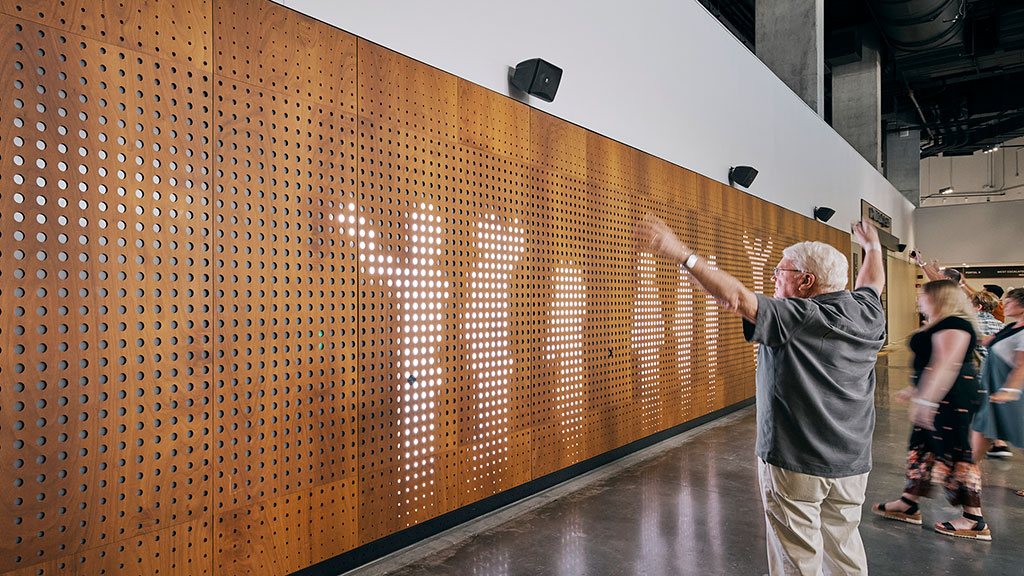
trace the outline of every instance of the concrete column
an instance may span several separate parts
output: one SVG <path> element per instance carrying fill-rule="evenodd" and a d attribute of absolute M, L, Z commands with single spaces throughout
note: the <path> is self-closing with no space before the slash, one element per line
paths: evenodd
<path fill-rule="evenodd" d="M 832 64 L 832 127 L 877 170 L 882 170 L 881 70 L 881 65 L 877 39 L 867 30 L 861 32 L 860 60 L 842 64 Z"/>
<path fill-rule="evenodd" d="M 897 129 L 893 131 L 887 131 L 886 136 L 885 175 L 889 182 L 917 207 L 920 207 L 920 172 L 921 166 L 920 143 L 920 131 L 916 129 Z"/>
<path fill-rule="evenodd" d="M 757 56 L 788 86 L 820 116 L 824 117 L 824 0 L 762 0 L 755 2 L 755 51 Z"/>

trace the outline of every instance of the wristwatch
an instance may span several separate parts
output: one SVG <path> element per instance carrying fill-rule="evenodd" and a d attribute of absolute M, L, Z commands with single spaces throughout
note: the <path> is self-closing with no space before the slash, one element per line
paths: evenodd
<path fill-rule="evenodd" d="M 694 252 L 689 255 L 683 263 L 684 267 L 689 270 L 693 268 L 696 264 L 698 260 L 698 255 Z"/>

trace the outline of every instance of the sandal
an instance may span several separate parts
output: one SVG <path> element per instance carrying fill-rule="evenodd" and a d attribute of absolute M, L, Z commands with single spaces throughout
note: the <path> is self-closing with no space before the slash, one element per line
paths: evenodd
<path fill-rule="evenodd" d="M 900 500 L 909 506 L 905 511 L 887 510 L 885 503 L 877 504 L 872 507 L 873 512 L 885 518 L 917 525 L 922 525 L 922 516 L 917 503 L 905 497 L 901 496 Z"/>
<path fill-rule="evenodd" d="M 974 526 L 969 529 L 957 529 L 949 522 L 935 523 L 935 531 L 942 534 L 957 537 L 985 541 L 992 541 L 991 533 L 984 521 L 982 516 L 975 515 L 964 512 L 963 517 L 975 522 Z"/>

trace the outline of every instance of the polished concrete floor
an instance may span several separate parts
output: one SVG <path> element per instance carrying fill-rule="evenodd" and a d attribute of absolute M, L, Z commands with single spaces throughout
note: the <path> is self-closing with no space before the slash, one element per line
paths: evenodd
<path fill-rule="evenodd" d="M 513 575 L 766 575 L 763 515 L 757 488 L 754 446 L 756 421 L 751 407 L 666 441 L 559 486 L 349 573 L 353 576 Z M 922 506 L 925 526 L 919 527 L 881 519 L 870 513 L 869 503 L 896 498 L 901 491 L 909 426 L 904 405 L 892 402 L 893 394 L 907 383 L 909 355 L 896 349 L 880 358 L 878 366 L 877 419 L 873 450 L 874 468 L 870 478 L 861 529 L 872 575 L 1024 575 L 1024 498 L 1014 495 L 1014 488 L 1024 488 L 1024 456 L 1019 452 L 1007 460 L 986 460 L 983 464 L 983 512 L 993 531 L 992 543 L 954 539 L 932 532 L 931 523 L 953 518 L 958 512 L 943 501 L 940 489 Z"/>

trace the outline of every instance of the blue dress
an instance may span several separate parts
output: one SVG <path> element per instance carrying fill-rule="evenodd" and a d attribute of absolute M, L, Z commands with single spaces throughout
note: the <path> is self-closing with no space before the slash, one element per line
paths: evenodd
<path fill-rule="evenodd" d="M 989 352 L 983 365 L 982 374 L 982 386 L 988 393 L 972 425 L 972 429 L 991 439 L 1003 440 L 1019 448 L 1024 448 L 1024 401 L 1018 400 L 1001 404 L 992 404 L 986 399 L 1005 385 L 1009 375 L 1015 367 L 1014 363 L 1019 352 L 1024 350 L 1024 327 L 1015 328 L 1010 324 L 999 332 L 989 347 Z"/>

